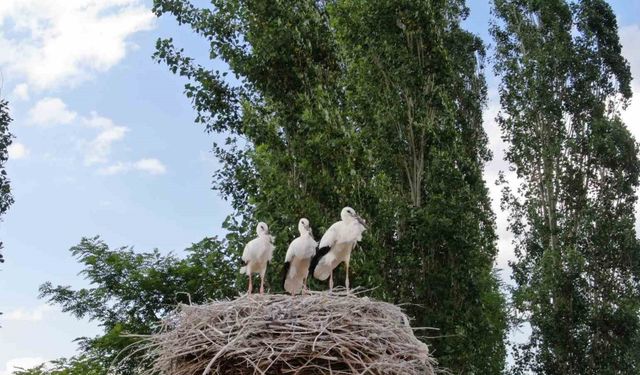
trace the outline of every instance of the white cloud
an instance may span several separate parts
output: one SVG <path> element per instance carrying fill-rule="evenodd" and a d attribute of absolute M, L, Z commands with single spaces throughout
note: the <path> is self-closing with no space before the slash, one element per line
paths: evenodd
<path fill-rule="evenodd" d="M 28 119 L 28 123 L 43 126 L 48 126 L 60 124 L 68 124 L 74 121 L 77 116 L 77 113 L 70 111 L 62 100 L 58 98 L 47 97 L 40 100 L 29 110 Z"/>
<path fill-rule="evenodd" d="M 146 158 L 138 161 L 134 164 L 134 168 L 138 170 L 146 172 L 150 174 L 155 175 L 163 174 L 166 172 L 166 168 L 158 159 L 150 158 Z"/>
<path fill-rule="evenodd" d="M 40 365 L 46 361 L 40 357 L 22 357 L 20 358 L 15 358 L 7 361 L 6 366 L 4 370 L 0 370 L 0 375 L 10 375 L 14 373 L 14 371 L 21 369 L 29 369 Z"/>
<path fill-rule="evenodd" d="M 640 51 L 637 47 L 640 43 L 640 25 L 632 25 L 621 28 L 620 34 L 621 42 L 623 49 L 623 54 L 630 64 L 632 76 L 634 77 L 632 84 L 633 97 L 630 106 L 623 112 L 622 117 L 625 123 L 636 138 L 636 140 L 640 140 L 640 55 Z"/>
<path fill-rule="evenodd" d="M 38 89 L 51 89 L 59 86 L 72 85 L 90 78 L 94 73 L 106 71 L 123 59 L 132 45 L 129 40 L 133 34 L 153 28 L 155 18 L 142 0 L 69 0 L 61 1 L 39 0 L 1 0 L 0 5 L 0 28 L 4 29 L 4 33 L 0 33 L 0 67 L 4 66 L 9 74 L 24 77 L 28 83 Z"/>
<path fill-rule="evenodd" d="M 17 84 L 13 91 L 12 94 L 13 97 L 19 100 L 28 100 L 30 96 L 29 95 L 29 88 L 28 84 L 24 83 Z"/>
<path fill-rule="evenodd" d="M 46 315 L 57 310 L 50 305 L 44 304 L 40 305 L 30 309 L 26 308 L 18 308 L 11 311 L 7 312 L 2 316 L 3 320 L 12 321 L 24 321 L 31 322 L 40 321 L 44 319 Z"/>
<path fill-rule="evenodd" d="M 7 149 L 9 158 L 14 160 L 21 159 L 25 158 L 29 156 L 30 151 L 24 144 L 17 142 L 13 142 Z"/>
<path fill-rule="evenodd" d="M 117 126 L 111 119 L 97 115 L 95 112 L 91 112 L 91 117 L 84 119 L 84 123 L 91 128 L 96 128 L 100 130 L 99 134 L 92 140 L 85 145 L 85 152 L 84 163 L 88 166 L 100 163 L 108 163 L 112 145 L 114 142 L 122 140 L 129 129 L 123 126 Z"/>
<path fill-rule="evenodd" d="M 493 159 L 485 166 L 484 175 L 492 202 L 492 208 L 496 216 L 496 229 L 498 237 L 497 248 L 498 246 L 498 254 L 495 262 L 495 266 L 500 269 L 503 280 L 508 283 L 511 272 L 508 262 L 515 259 L 514 247 L 512 243 L 513 239 L 513 235 L 508 229 L 508 213 L 501 210 L 500 205 L 500 201 L 502 194 L 502 187 L 495 184 L 500 170 L 504 173 L 507 181 L 510 186 L 516 186 L 517 180 L 515 173 L 508 171 L 508 164 L 504 159 L 504 151 L 507 146 L 501 138 L 501 133 L 498 125 L 495 119 L 499 112 L 500 108 L 499 100 L 497 92 L 492 92 L 489 98 L 488 105 L 483 115 L 485 131 L 487 132 L 489 142 L 488 146 L 493 154 Z"/>
<path fill-rule="evenodd" d="M 160 175 L 166 173 L 166 167 L 160 160 L 153 158 L 146 158 L 133 162 L 118 162 L 109 166 L 99 169 L 97 174 L 104 175 L 114 175 L 128 172 L 133 170 L 147 173 L 151 175 Z"/>
<path fill-rule="evenodd" d="M 126 172 L 130 170 L 131 168 L 131 164 L 127 164 L 120 162 L 117 163 L 106 167 L 101 168 L 98 170 L 98 174 L 103 175 L 114 175 Z"/>
<path fill-rule="evenodd" d="M 93 139 L 81 141 L 80 144 L 84 154 L 84 164 L 87 166 L 109 162 L 109 157 L 114 143 L 123 139 L 125 135 L 129 130 L 127 127 L 116 125 L 111 119 L 99 115 L 95 112 L 91 112 L 90 116 L 81 118 L 81 124 L 89 128 L 98 130 L 97 135 Z M 49 126 L 57 124 L 68 124 L 74 121 L 78 117 L 77 113 L 68 109 L 66 105 L 61 99 L 48 97 L 37 102 L 34 107 L 30 109 L 29 114 L 28 123 L 43 126 Z"/>
<path fill-rule="evenodd" d="M 623 48 L 623 54 L 629 62 L 631 66 L 632 73 L 636 73 L 633 75 L 635 79 L 633 80 L 634 91 L 640 91 L 640 81 L 637 73 L 640 73 L 640 51 L 637 47 L 640 43 L 640 25 L 631 25 L 620 28 L 620 37 Z"/>
<path fill-rule="evenodd" d="M 85 166 L 90 166 L 109 163 L 113 147 L 115 143 L 123 140 L 129 128 L 115 124 L 112 119 L 99 115 L 95 112 L 91 112 L 89 117 L 80 117 L 79 125 L 98 131 L 92 139 L 78 141 L 78 146 L 82 152 Z M 64 102 L 58 98 L 45 98 L 37 102 L 29 112 L 29 123 L 43 126 L 57 124 L 67 124 L 72 122 L 79 116 L 76 112 L 69 110 Z M 105 175 L 113 175 L 135 170 L 154 175 L 158 175 L 166 173 L 166 168 L 162 162 L 154 158 L 144 158 L 134 162 L 120 162 L 98 169 L 98 174 Z M 28 155 L 28 151 L 24 145 L 16 144 L 9 152 L 13 152 L 13 158 L 20 158 Z"/>
<path fill-rule="evenodd" d="M 640 43 L 640 25 L 630 25 L 620 29 L 620 35 L 623 54 L 630 64 L 632 76 L 634 77 L 632 84 L 633 97 L 630 105 L 622 114 L 622 118 L 625 123 L 637 140 L 640 140 L 640 51 L 637 47 Z M 640 232 L 640 211 L 637 206 L 636 211 L 636 231 Z"/>

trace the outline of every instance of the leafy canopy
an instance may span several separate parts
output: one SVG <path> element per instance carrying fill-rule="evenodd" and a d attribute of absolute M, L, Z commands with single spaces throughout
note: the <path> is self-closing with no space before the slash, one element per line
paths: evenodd
<path fill-rule="evenodd" d="M 507 158 L 519 177 L 520 184 L 515 191 L 505 187 L 502 204 L 510 210 L 510 229 L 516 236 L 516 254 L 518 259 L 513 266 L 516 287 L 512 293 L 518 323 L 528 322 L 532 329 L 531 337 L 524 345 L 516 345 L 514 373 L 577 374 L 608 374 L 637 373 L 640 367 L 640 282 L 640 248 L 634 228 L 634 209 L 640 169 L 637 143 L 620 118 L 618 109 L 627 105 L 631 95 L 629 65 L 621 54 L 616 18 L 610 6 L 603 0 L 547 1 L 494 0 L 496 22 L 491 30 L 496 42 L 496 70 L 502 79 L 500 87 L 502 110 L 498 118 L 503 137 L 508 143 Z"/>
<path fill-rule="evenodd" d="M 84 267 L 82 273 L 91 285 L 86 288 L 74 289 L 69 286 L 54 286 L 50 283 L 43 284 L 40 288 L 41 297 L 61 306 L 63 312 L 67 312 L 76 317 L 98 322 L 104 328 L 105 334 L 94 338 L 79 338 L 81 348 L 94 367 L 100 365 L 103 372 L 116 362 L 116 358 L 126 356 L 130 351 L 120 352 L 138 340 L 126 334 L 150 334 L 155 328 L 156 323 L 179 303 L 203 303 L 210 299 L 226 298 L 237 294 L 235 283 L 238 261 L 233 254 L 228 253 L 223 243 L 215 238 L 206 238 L 186 249 L 186 257 L 180 258 L 171 253 L 164 254 L 157 250 L 149 252 L 136 252 L 130 247 L 111 249 L 99 237 L 83 238 L 79 244 L 71 248 L 71 252 Z M 139 357 L 135 355 L 122 364 L 122 371 L 129 373 L 137 366 L 144 366 Z M 67 362 L 63 361 L 59 366 L 66 366 Z"/>

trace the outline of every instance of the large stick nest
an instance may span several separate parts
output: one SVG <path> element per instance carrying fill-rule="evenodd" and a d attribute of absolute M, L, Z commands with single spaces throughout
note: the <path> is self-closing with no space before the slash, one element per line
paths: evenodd
<path fill-rule="evenodd" d="M 435 360 L 430 356 L 427 346 L 415 337 L 407 317 L 398 306 L 351 294 L 335 292 L 313 292 L 305 296 L 269 295 L 242 296 L 234 300 L 217 301 L 204 305 L 182 305 L 164 321 L 160 332 L 147 338 L 148 355 L 153 359 L 153 372 L 168 375 L 235 374 L 417 374 L 434 375 Z"/>

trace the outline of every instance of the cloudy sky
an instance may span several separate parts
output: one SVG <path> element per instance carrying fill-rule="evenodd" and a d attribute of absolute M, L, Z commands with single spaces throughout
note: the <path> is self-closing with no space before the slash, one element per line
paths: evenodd
<path fill-rule="evenodd" d="M 210 190 L 210 177 L 217 165 L 209 152 L 213 138 L 193 123 L 194 114 L 188 101 L 182 94 L 183 82 L 151 59 L 156 38 L 172 35 L 177 43 L 203 58 L 207 57 L 206 45 L 169 19 L 156 19 L 150 12 L 151 0 L 0 0 L 0 70 L 2 77 L 0 96 L 9 100 L 16 139 L 10 150 L 8 168 L 16 201 L 0 227 L 0 237 L 4 241 L 6 262 L 0 269 L 0 350 L 0 375 L 9 375 L 15 366 L 28 366 L 75 353 L 74 337 L 95 335 L 99 331 L 95 324 L 76 320 L 38 299 L 38 286 L 45 281 L 78 287 L 87 284 L 77 273 L 81 270 L 67 250 L 85 236 L 101 235 L 112 247 L 132 245 L 141 250 L 159 249 L 178 252 L 203 237 L 222 233 L 220 226 L 230 207 Z M 631 63 L 634 76 L 640 76 L 640 0 L 616 0 L 612 4 L 618 15 L 625 55 Z M 496 115 L 495 80 L 488 70 L 492 101 L 487 108 L 486 125 L 496 157 L 485 171 L 494 196 L 498 194 L 493 185 L 498 170 L 505 168 L 501 161 L 502 147 L 492 119 Z M 471 16 L 466 26 L 490 42 L 487 33 L 489 10 L 485 0 L 470 1 Z M 636 137 L 640 138 L 640 129 L 634 124 L 640 117 L 640 83 L 636 80 L 633 85 L 636 99 L 624 117 Z M 509 235 L 504 232 L 504 219 L 496 207 L 501 236 L 499 244 L 501 252 L 496 265 L 503 269 L 511 256 Z"/>

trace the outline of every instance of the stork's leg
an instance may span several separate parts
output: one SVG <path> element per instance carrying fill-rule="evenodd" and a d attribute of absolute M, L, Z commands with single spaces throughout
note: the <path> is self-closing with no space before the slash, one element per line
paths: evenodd
<path fill-rule="evenodd" d="M 345 262 L 346 277 L 345 280 L 345 286 L 347 294 L 349 294 L 349 287 L 350 289 L 349 280 L 349 261 L 348 258 Z"/>
<path fill-rule="evenodd" d="M 305 277 L 303 280 L 303 287 L 302 292 L 305 296 L 308 293 L 307 282 L 308 279 Z"/>
<path fill-rule="evenodd" d="M 260 289 L 260 293 L 261 295 L 264 294 L 264 280 L 265 272 L 263 271 L 260 275 L 261 282 Z"/>
<path fill-rule="evenodd" d="M 249 273 L 249 280 L 248 291 L 248 295 L 251 295 L 252 291 L 252 273 Z"/>
<path fill-rule="evenodd" d="M 355 247 L 355 243 L 351 246 L 351 251 L 346 255 L 345 262 L 345 273 L 346 271 L 345 283 L 346 293 L 349 294 L 350 292 L 349 273 L 350 258 L 351 252 Z"/>
<path fill-rule="evenodd" d="M 332 292 L 333 286 L 333 271 L 331 271 L 329 282 L 330 290 L 330 292 Z"/>

